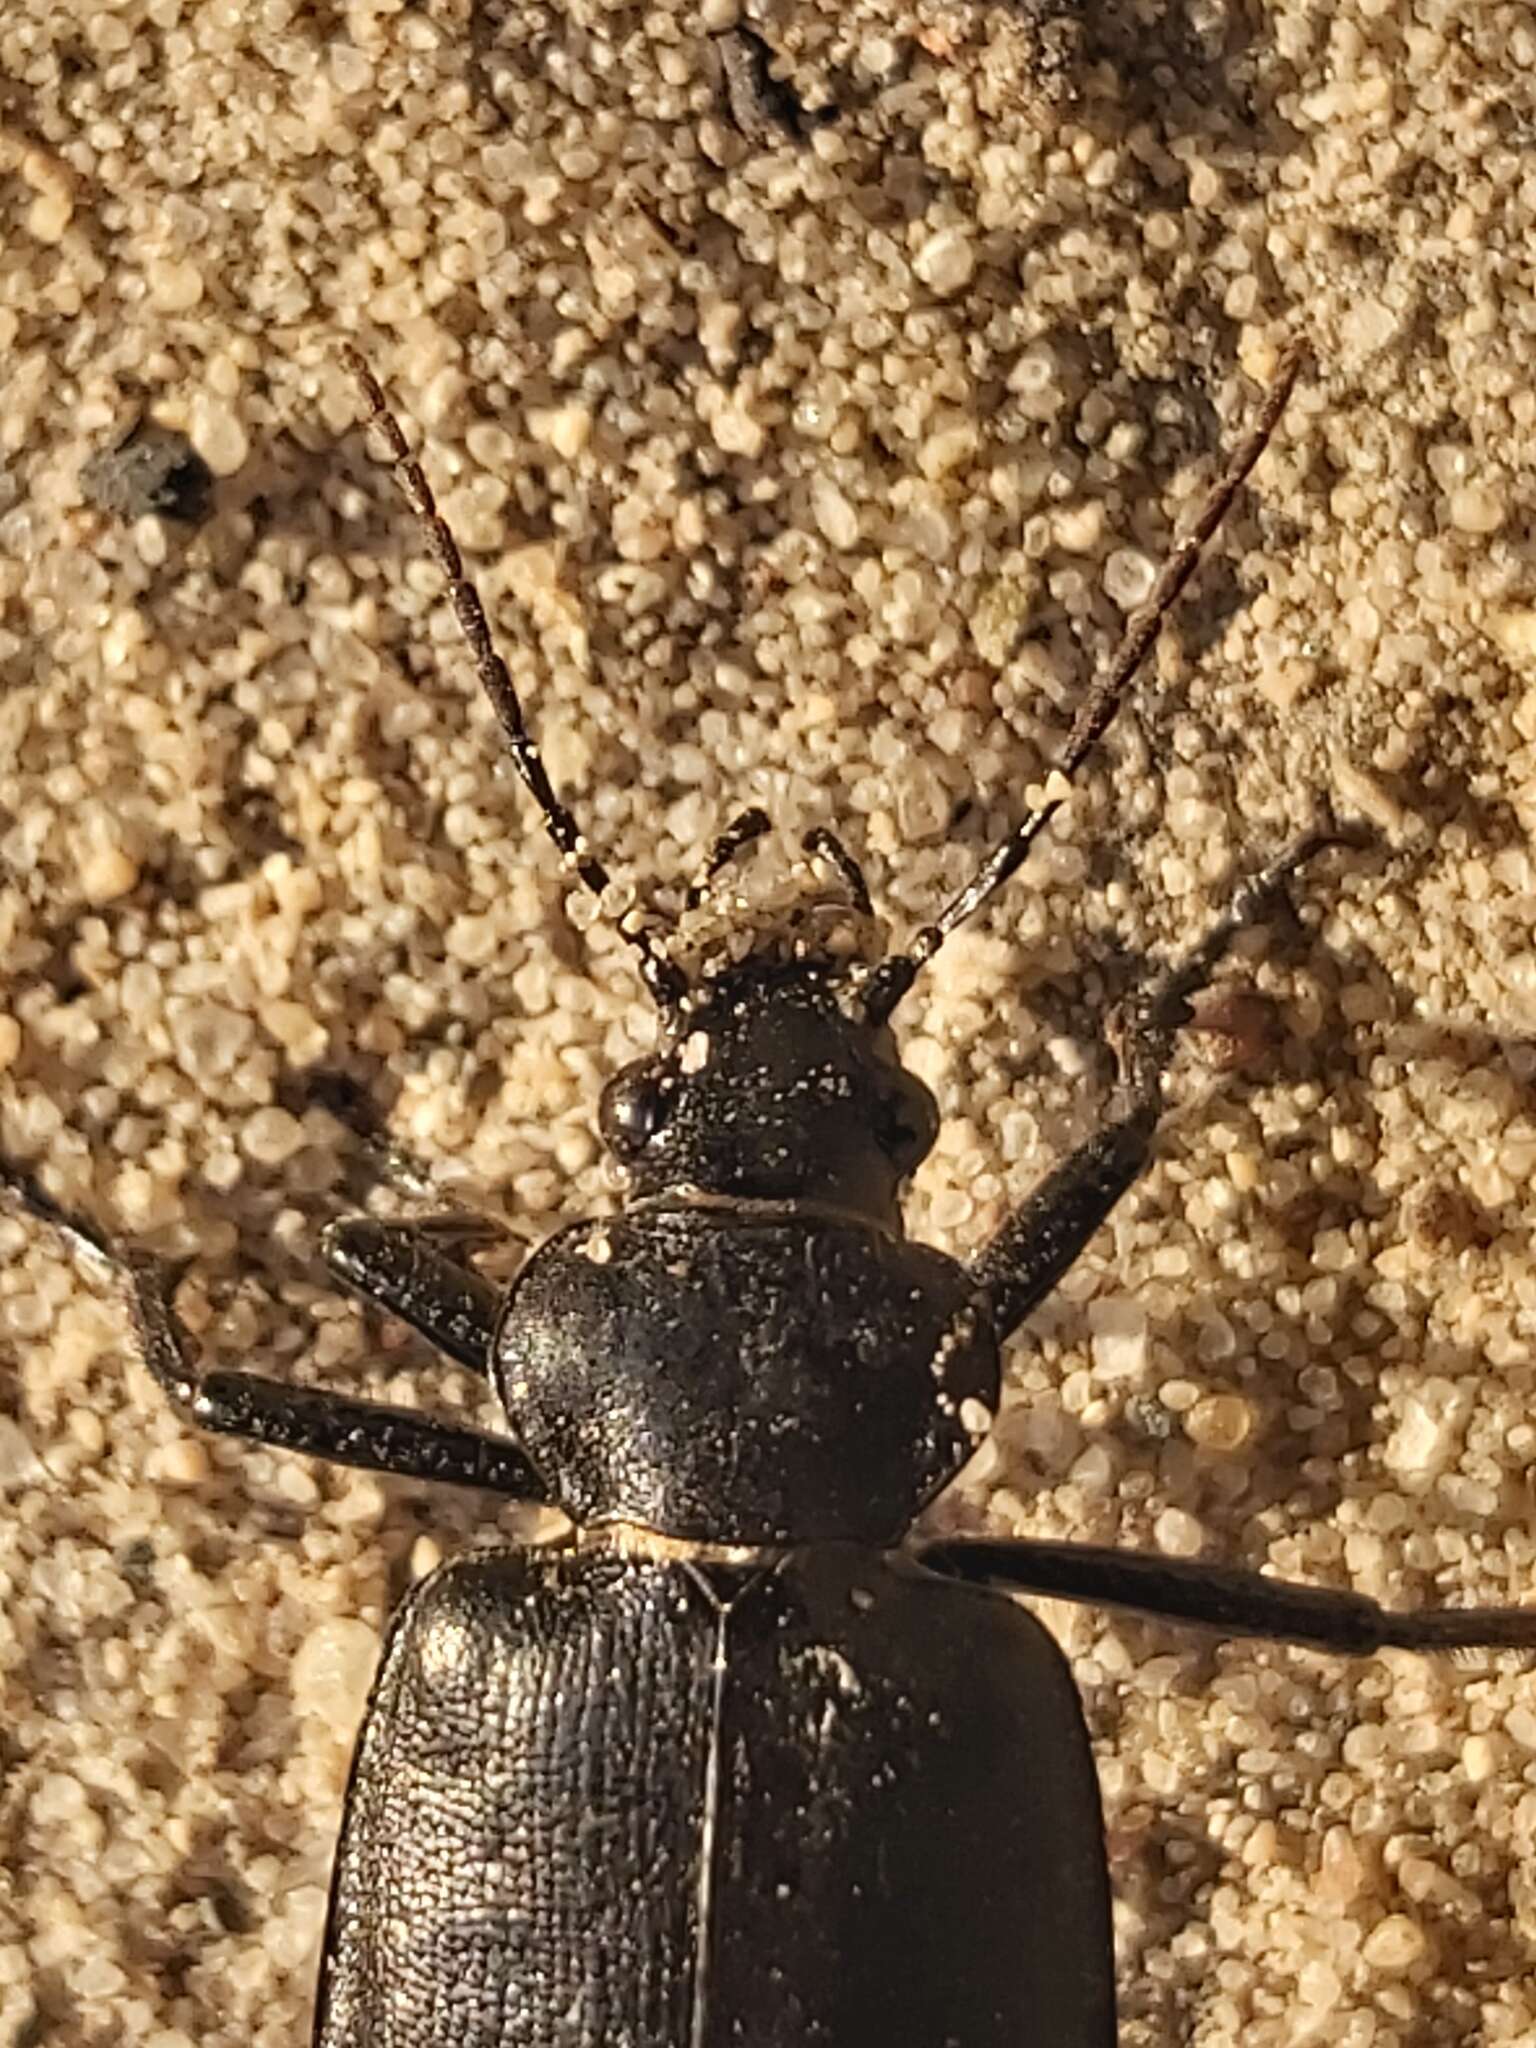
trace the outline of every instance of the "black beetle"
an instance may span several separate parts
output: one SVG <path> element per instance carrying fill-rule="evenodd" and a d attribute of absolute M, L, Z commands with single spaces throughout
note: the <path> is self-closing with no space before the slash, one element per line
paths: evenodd
<path fill-rule="evenodd" d="M 900 1548 L 914 1520 L 985 1435 L 998 1392 L 1000 1343 L 1056 1283 L 1148 1160 L 1173 1035 L 1230 939 L 1334 833 L 1316 832 L 1248 880 L 1210 931 L 1127 1006 L 1116 1109 L 966 1267 L 902 1237 L 897 1196 L 936 1132 L 933 1099 L 896 1059 L 889 1015 L 946 937 L 1018 868 L 1056 802 L 1028 816 L 904 954 L 864 961 L 810 938 L 722 949 L 691 972 L 638 920 L 624 924 L 664 1023 L 660 1048 L 609 1082 L 601 1131 L 629 1178 L 622 1214 L 559 1231 L 500 1295 L 469 1260 L 479 1224 L 342 1222 L 323 1241 L 332 1272 L 493 1384 L 515 1434 L 502 1436 L 243 1372 L 197 1372 L 160 1263 L 63 1212 L 21 1168 L 3 1169 L 11 1191 L 126 1278 L 146 1363 L 181 1412 L 204 1426 L 344 1463 L 478 1487 L 566 1510 L 578 1533 L 567 1545 L 464 1557 L 419 1583 L 394 1617 L 354 1761 L 320 1978 L 317 2048 L 916 2048 L 1108 2048 L 1116 2033 L 1107 1874 L 1093 1761 L 1066 1662 L 1042 1626 L 993 1587 L 1095 1602 L 1341 1651 L 1536 1646 L 1536 1612 L 1506 1609 L 1397 1616 L 1362 1598 L 1146 1555 L 1057 1544 L 946 1540 Z M 375 381 L 349 353 L 544 823 L 583 883 L 600 894 L 609 880 L 551 787 L 453 541 Z M 1070 776 L 1102 731 L 1200 553 L 1273 430 L 1298 370 L 1295 353 L 1076 720 L 1060 766 Z M 857 865 L 825 832 L 811 841 L 841 872 L 853 913 L 869 907 Z M 712 873 L 767 825 L 753 810 L 716 843 Z M 986 1829 L 987 1871 L 978 1883 L 971 1844 Z"/>

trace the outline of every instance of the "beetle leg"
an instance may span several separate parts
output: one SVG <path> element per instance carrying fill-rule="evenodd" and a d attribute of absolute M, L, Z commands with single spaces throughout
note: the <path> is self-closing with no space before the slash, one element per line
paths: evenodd
<path fill-rule="evenodd" d="M 961 1540 L 933 1543 L 917 1550 L 918 1561 L 939 1573 L 1042 1596 L 1110 1607 L 1193 1625 L 1229 1636 L 1257 1637 L 1349 1655 L 1368 1655 L 1386 1647 L 1437 1653 L 1461 1648 L 1536 1650 L 1536 1608 L 1477 1608 L 1395 1612 L 1358 1593 L 1306 1586 L 1248 1571 L 1142 1553 L 1053 1542 Z"/>
<path fill-rule="evenodd" d="M 128 1281 L 135 1328 L 147 1367 L 179 1412 L 201 1427 L 339 1463 L 388 1474 L 481 1488 L 527 1502 L 545 1502 L 548 1493 L 523 1450 L 513 1441 L 408 1409 L 239 1371 L 217 1370 L 199 1375 L 192 1366 L 186 1334 L 169 1302 L 173 1271 L 165 1262 L 131 1248 L 110 1253 L 119 1276 Z"/>
<path fill-rule="evenodd" d="M 501 1221 L 477 1211 L 453 1209 L 412 1218 L 403 1227 L 439 1246 L 472 1252 L 492 1250 L 513 1240 L 515 1234 Z"/>
<path fill-rule="evenodd" d="M 330 1224 L 321 1235 L 321 1253 L 331 1273 L 366 1302 L 398 1317 L 458 1364 L 484 1377 L 489 1375 L 490 1351 L 501 1300 L 500 1291 L 480 1273 L 439 1247 L 444 1243 L 465 1248 L 501 1238 L 502 1232 L 486 1218 L 453 1215 L 404 1224 L 387 1224 L 360 1217 Z"/>
<path fill-rule="evenodd" d="M 1160 1093 L 1156 1093 L 1099 1131 L 1046 1176 L 971 1264 L 972 1277 L 987 1299 L 999 1341 L 1016 1329 L 1073 1265 L 1121 1197 L 1140 1176 L 1149 1161 L 1160 1108 Z"/>
<path fill-rule="evenodd" d="M 999 1339 L 1015 1330 L 1071 1267 L 1122 1196 L 1140 1176 L 1149 1161 L 1162 1105 L 1162 1084 L 1179 1027 L 1189 1020 L 1189 998 L 1205 984 L 1238 933 L 1264 916 L 1298 868 L 1328 846 L 1348 842 L 1331 824 L 1306 836 L 1240 884 L 1224 911 L 1194 946 L 1147 981 L 1131 998 L 1116 1020 L 1115 1049 L 1122 1078 L 1116 1115 L 1046 1177 L 972 1262 L 971 1274 L 987 1297 Z"/>
<path fill-rule="evenodd" d="M 136 1335 L 146 1367 L 179 1413 L 202 1428 L 382 1473 L 481 1488 L 530 1503 L 548 1502 L 548 1490 L 517 1443 L 408 1409 L 239 1371 L 199 1372 L 193 1363 L 187 1333 L 169 1302 L 176 1271 L 167 1262 L 132 1247 L 120 1245 L 93 1224 L 59 1205 L 27 1171 L 0 1159 L 0 1187 L 55 1230 L 92 1271 L 126 1289 Z"/>

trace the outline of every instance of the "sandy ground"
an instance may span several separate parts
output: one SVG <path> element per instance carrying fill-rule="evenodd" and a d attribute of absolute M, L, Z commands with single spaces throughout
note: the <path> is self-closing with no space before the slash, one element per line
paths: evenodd
<path fill-rule="evenodd" d="M 731 810 L 761 800 L 790 834 L 836 820 L 900 934 L 933 911 L 1041 782 L 1080 694 L 1293 332 L 1315 353 L 1278 439 L 1060 830 L 898 1019 L 947 1119 L 909 1207 L 915 1233 L 969 1252 L 1104 1101 L 1096 1021 L 1143 956 L 1197 926 L 1231 874 L 1305 826 L 1324 793 L 1375 830 L 1370 852 L 1318 864 L 1303 901 L 1229 969 L 1253 1057 L 1240 1073 L 1185 1053 L 1158 1167 L 1018 1341 L 998 1437 L 931 1520 L 1202 1553 L 1408 1604 L 1531 1599 L 1532 1233 L 1536 698 L 1533 9 L 1481 0 L 1114 4 L 1059 18 L 938 0 L 781 0 L 737 33 L 732 0 L 646 8 L 19 0 L 0 19 L 0 887 L 2 1141 L 93 1214 L 192 1264 L 179 1301 L 209 1357 L 408 1398 L 475 1399 L 410 1340 L 336 1298 L 313 1254 L 322 1221 L 363 1204 L 408 1209 L 359 1131 L 372 1115 L 453 1196 L 502 1212 L 525 1240 L 613 1199 L 593 1136 L 596 1089 L 649 1028 L 625 949 L 569 897 L 510 775 L 391 483 L 373 467 L 330 345 L 355 335 L 409 419 L 484 587 L 557 779 L 617 872 L 665 903 Z M 4 1881 L 0 1896 L 0 2038 L 11 2048 L 288 2048 L 303 2039 L 344 1770 L 378 1627 L 411 1575 L 487 1526 L 485 1504 L 189 1436 L 132 1359 L 123 1312 L 33 1224 L 1 1225 Z M 1099 1744 L 1120 1920 L 1125 2042 L 1416 2048 L 1536 2042 L 1536 1678 L 1484 1659 L 1345 1663 L 1055 1610 Z"/>

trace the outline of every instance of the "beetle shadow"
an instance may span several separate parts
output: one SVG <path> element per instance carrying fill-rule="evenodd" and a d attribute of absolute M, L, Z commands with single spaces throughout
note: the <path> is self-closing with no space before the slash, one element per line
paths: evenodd
<path fill-rule="evenodd" d="M 12 2039 L 11 2048 L 48 2048 L 56 2042 L 85 2039 L 82 2010 L 66 1984 L 62 1970 L 46 1965 L 34 1965 L 29 1984 L 31 2010 L 20 2022 Z"/>
<path fill-rule="evenodd" d="M 1194 1903 L 1220 1882 L 1226 1854 L 1208 1831 L 1194 1824 L 1178 1809 L 1155 1808 L 1147 1824 L 1127 1834 L 1117 1829 L 1113 1814 L 1107 1815 L 1106 1842 L 1113 1893 L 1118 1904 L 1141 1919 L 1139 1935 L 1117 1959 L 1117 2014 L 1123 2040 L 1137 2026 L 1150 2041 L 1171 2043 L 1188 2039 L 1187 2016 L 1181 2008 L 1178 1984 L 1148 1970 L 1142 1959 L 1166 1947 L 1178 1934 L 1199 1922 Z M 1185 1794 L 1192 1799 L 1227 1789 L 1209 1769 Z M 1085 1712 L 1096 1744 L 1106 1736 L 1091 1706 Z"/>
<path fill-rule="evenodd" d="M 1127 130 L 1139 125 L 1170 141 L 1207 137 L 1221 140 L 1225 162 L 1290 155 L 1300 136 L 1285 114 L 1279 88 L 1270 81 L 1273 18 L 1247 0 L 1215 9 L 1199 0 L 1174 0 L 1149 11 L 1132 0 L 1102 0 L 1080 12 L 1081 71 L 1103 65 L 1116 82 L 1115 96 L 1100 103 L 1085 93 L 1081 113 L 1090 124 L 1102 118 L 1108 140 L 1123 143 Z M 1166 203 L 1177 213 L 1188 201 L 1176 183 Z"/>

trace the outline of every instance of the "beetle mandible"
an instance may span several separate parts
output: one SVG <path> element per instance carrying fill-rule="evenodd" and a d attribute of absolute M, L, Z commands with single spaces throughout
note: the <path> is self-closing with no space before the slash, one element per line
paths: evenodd
<path fill-rule="evenodd" d="M 315 2030 L 317 2048 L 793 2048 L 1111 2048 L 1116 2024 L 1107 1872 L 1093 1760 L 1065 1659 L 1041 1624 L 997 1590 L 1053 1595 L 1339 1651 L 1536 1646 L 1536 1610 L 1392 1613 L 1363 1598 L 1145 1554 L 1047 1542 L 907 1541 L 912 1522 L 983 1438 L 998 1394 L 1000 1344 L 1058 1281 L 1150 1158 L 1175 1031 L 1229 943 L 1337 833 L 1319 829 L 1248 878 L 1202 938 L 1150 978 L 1126 1008 L 1114 1109 L 965 1266 L 902 1236 L 898 1196 L 937 1129 L 933 1098 L 897 1060 L 888 1019 L 923 967 L 1018 868 L 1062 799 L 1051 789 L 902 953 L 862 960 L 817 941 L 814 924 L 685 967 L 643 920 L 622 923 L 663 1024 L 658 1050 L 615 1075 L 602 1095 L 600 1129 L 628 1181 L 621 1214 L 564 1228 L 532 1254 L 504 1296 L 474 1266 L 466 1222 L 340 1222 L 322 1240 L 332 1273 L 494 1386 L 510 1427 L 504 1436 L 246 1372 L 197 1370 L 160 1262 L 62 1209 L 22 1167 L 0 1168 L 9 1190 L 124 1282 L 147 1366 L 180 1412 L 202 1426 L 342 1463 L 469 1486 L 566 1511 L 576 1535 L 552 1548 L 477 1551 L 418 1583 L 393 1618 L 355 1755 L 332 1886 Z M 552 787 L 449 530 L 374 377 L 350 349 L 345 356 L 419 521 L 519 770 L 569 868 L 598 896 L 610 879 Z M 1076 718 L 1058 768 L 1070 779 L 1094 746 L 1282 412 L 1301 362 L 1295 350 Z M 869 903 L 855 860 L 824 830 L 808 842 L 840 872 L 853 913 Z M 747 810 L 716 841 L 711 879 L 768 823 Z M 970 1843 L 986 1826 L 989 1881 L 976 1885 Z"/>

